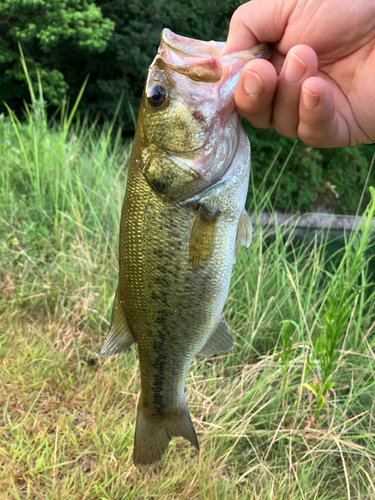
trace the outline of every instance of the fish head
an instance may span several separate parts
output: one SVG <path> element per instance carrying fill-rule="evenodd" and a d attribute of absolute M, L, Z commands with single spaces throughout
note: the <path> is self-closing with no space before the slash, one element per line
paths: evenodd
<path fill-rule="evenodd" d="M 157 55 L 149 68 L 142 101 L 139 119 L 144 147 L 142 153 L 145 177 L 158 194 L 170 200 L 183 200 L 220 180 L 235 155 L 241 131 L 239 117 L 235 111 L 234 92 L 241 70 L 247 61 L 255 57 L 265 57 L 270 52 L 265 43 L 260 49 L 232 54 L 222 55 L 225 43 L 212 41 L 206 42 L 179 36 L 164 28 L 162 33 L 160 46 Z"/>

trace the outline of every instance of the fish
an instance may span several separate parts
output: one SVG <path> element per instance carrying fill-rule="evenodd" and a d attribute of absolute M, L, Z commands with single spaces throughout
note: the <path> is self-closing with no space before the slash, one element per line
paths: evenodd
<path fill-rule="evenodd" d="M 137 343 L 141 381 L 141 391 L 138 404 L 132 461 L 137 466 L 152 466 L 162 460 L 172 437 L 184 437 L 199 451 L 198 441 L 185 399 L 185 380 L 194 356 L 205 356 L 233 349 L 233 339 L 221 315 L 228 293 L 232 267 L 239 243 L 249 246 L 251 239 L 251 223 L 245 209 L 250 167 L 250 144 L 235 108 L 234 92 L 241 70 L 247 61 L 258 57 L 269 58 L 272 50 L 269 44 L 262 44 L 250 50 L 223 55 L 225 42 L 201 41 L 177 35 L 164 28 L 157 54 L 149 68 L 138 116 L 121 215 L 119 245 L 119 278 L 114 300 L 109 332 L 99 356 L 111 356 L 122 352 Z"/>

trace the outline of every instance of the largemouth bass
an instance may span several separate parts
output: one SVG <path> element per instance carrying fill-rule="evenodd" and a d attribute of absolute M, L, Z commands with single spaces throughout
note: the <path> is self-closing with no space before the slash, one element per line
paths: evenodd
<path fill-rule="evenodd" d="M 193 357 L 198 354 L 207 355 L 231 349 L 233 341 L 221 314 L 228 292 L 232 266 L 239 242 L 249 246 L 251 237 L 251 225 L 244 208 L 249 179 L 250 145 L 234 106 L 234 90 L 241 70 L 246 62 L 255 57 L 268 57 L 272 49 L 265 43 L 249 51 L 221 56 L 225 43 L 204 42 L 175 35 L 164 28 L 158 53 L 149 69 L 138 117 L 121 217 L 119 253 L 119 280 L 113 306 L 110 332 L 99 355 L 106 356 L 122 352 L 135 342 L 138 346 L 141 380 L 141 393 L 138 406 L 133 457 L 135 465 L 152 465 L 161 460 L 172 436 L 183 436 L 199 450 L 198 442 L 185 400 L 184 389 L 186 375 Z"/>

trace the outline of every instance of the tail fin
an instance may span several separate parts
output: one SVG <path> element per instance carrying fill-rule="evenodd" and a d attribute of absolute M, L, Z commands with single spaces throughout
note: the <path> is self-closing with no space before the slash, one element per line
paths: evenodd
<path fill-rule="evenodd" d="M 149 416 L 147 411 L 144 411 L 140 400 L 137 417 L 134 444 L 133 461 L 136 466 L 151 466 L 162 460 L 167 449 L 170 439 L 174 436 L 181 436 L 185 438 L 199 451 L 199 445 L 185 400 L 182 408 L 176 411 L 172 411 L 163 415 Z"/>

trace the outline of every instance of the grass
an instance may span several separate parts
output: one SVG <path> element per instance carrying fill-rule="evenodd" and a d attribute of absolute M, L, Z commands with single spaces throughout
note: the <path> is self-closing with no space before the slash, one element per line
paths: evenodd
<path fill-rule="evenodd" d="M 119 215 L 125 187 L 130 148 L 110 124 L 100 131 L 84 121 L 73 122 L 62 108 L 59 124 L 47 122 L 41 94 L 25 112 L 26 121 L 20 123 L 15 116 L 0 117 L 0 351 L 1 373 L 0 396 L 0 499 L 185 499 L 294 499 L 313 500 L 370 499 L 375 497 L 375 398 L 375 293 L 369 266 L 373 252 L 374 197 L 364 216 L 361 228 L 348 236 L 342 250 L 330 257 L 328 234 L 319 233 L 310 241 L 297 242 L 293 227 L 263 227 L 256 221 L 250 250 L 240 248 L 224 313 L 236 343 L 232 352 L 194 362 L 186 382 L 187 399 L 201 446 L 200 455 L 182 439 L 174 439 L 164 461 L 152 470 L 136 470 L 131 459 L 137 401 L 140 387 L 136 348 L 114 358 L 97 357 L 106 334 L 117 277 L 117 246 Z M 269 203 L 269 194 L 252 185 L 252 210 L 258 213 Z"/>

